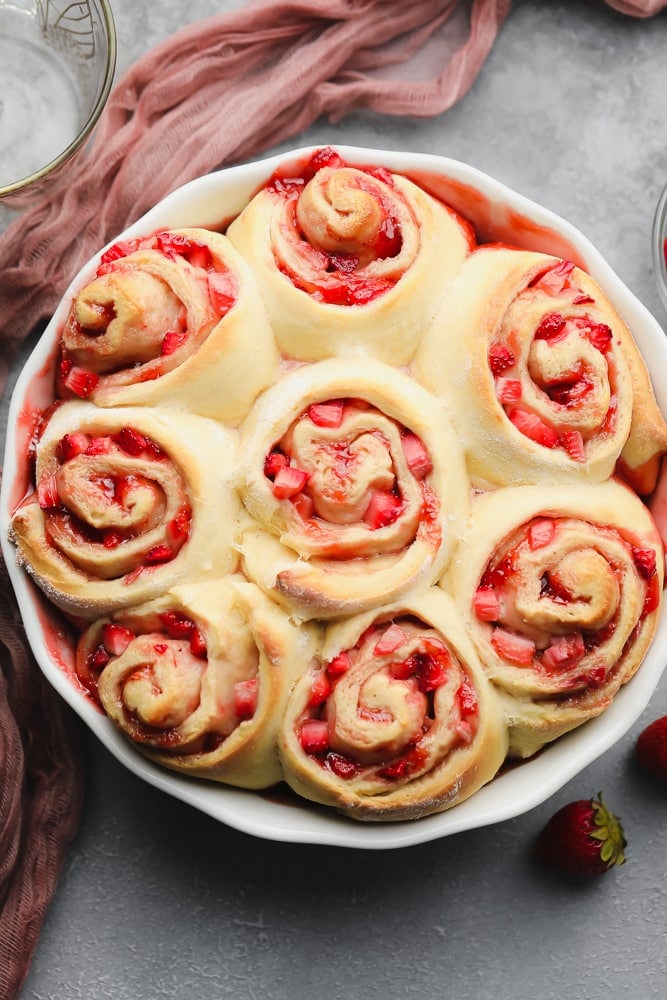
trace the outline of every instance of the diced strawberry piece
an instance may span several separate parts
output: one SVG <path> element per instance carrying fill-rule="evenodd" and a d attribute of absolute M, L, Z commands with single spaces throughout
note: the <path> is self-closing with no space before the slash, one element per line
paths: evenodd
<path fill-rule="evenodd" d="M 308 706 L 313 707 L 320 705 L 328 698 L 332 691 L 333 687 L 330 678 L 325 670 L 317 670 L 314 675 L 311 686 L 311 690 L 308 702 Z"/>
<path fill-rule="evenodd" d="M 402 244 L 402 240 L 400 227 L 397 220 L 388 215 L 383 221 L 379 229 L 373 248 L 378 257 L 382 259 L 395 257 L 399 254 Z"/>
<path fill-rule="evenodd" d="M 161 346 L 161 354 L 164 356 L 169 356 L 178 350 L 186 341 L 188 336 L 187 331 L 168 331 L 163 338 Z"/>
<path fill-rule="evenodd" d="M 37 492 L 38 502 L 41 509 L 49 509 L 59 506 L 60 500 L 57 484 L 57 478 L 55 473 L 49 475 L 43 476 L 37 485 Z"/>
<path fill-rule="evenodd" d="M 120 656 L 126 650 L 130 643 L 135 638 L 135 633 L 127 627 L 114 623 L 105 623 L 102 629 L 102 642 L 104 647 L 110 656 Z"/>
<path fill-rule="evenodd" d="M 518 408 L 514 408 L 508 412 L 509 419 L 519 432 L 543 447 L 550 448 L 555 448 L 559 442 L 558 434 L 550 426 L 545 423 L 534 413 Z"/>
<path fill-rule="evenodd" d="M 169 561 L 173 558 L 175 554 L 173 549 L 169 546 L 165 544 L 160 544 L 151 548 L 144 557 L 144 563 L 147 565 L 161 564 Z"/>
<path fill-rule="evenodd" d="M 656 573 L 657 563 L 655 550 L 649 547 L 643 548 L 632 546 L 632 552 L 633 558 L 638 571 L 643 578 L 649 579 Z"/>
<path fill-rule="evenodd" d="M 600 688 L 606 681 L 607 672 L 605 666 L 599 665 L 601 666 L 594 667 L 586 673 L 585 678 L 589 686 L 593 688 Z"/>
<path fill-rule="evenodd" d="M 277 471 L 273 484 L 273 494 L 278 499 L 289 499 L 301 492 L 310 478 L 308 473 L 296 467 L 290 466 L 284 466 Z"/>
<path fill-rule="evenodd" d="M 337 152 L 331 146 L 327 146 L 320 149 L 313 154 L 307 167 L 304 172 L 306 177 L 309 178 L 324 167 L 330 167 L 334 169 L 338 169 L 345 166 L 345 162 Z"/>
<path fill-rule="evenodd" d="M 465 678 L 462 682 L 457 691 L 457 698 L 461 714 L 465 716 L 475 715 L 479 709 L 479 704 L 476 691 L 469 679 Z"/>
<path fill-rule="evenodd" d="M 361 766 L 350 758 L 342 754 L 334 752 L 330 752 L 326 755 L 324 763 L 327 769 L 339 777 L 345 779 L 353 777 L 360 772 Z"/>
<path fill-rule="evenodd" d="M 579 663 L 585 654 L 585 645 L 581 633 L 578 632 L 558 637 L 543 651 L 541 658 L 541 664 L 547 671 L 562 671 L 567 670 Z"/>
<path fill-rule="evenodd" d="M 658 575 L 656 573 L 649 579 L 642 612 L 643 616 L 651 613 L 660 606 L 662 592 Z"/>
<path fill-rule="evenodd" d="M 562 446 L 571 458 L 575 461 L 583 464 L 586 460 L 585 444 L 581 432 L 577 430 L 573 429 L 562 433 L 561 438 L 561 442 Z"/>
<path fill-rule="evenodd" d="M 237 287 L 236 280 L 230 271 L 212 271 L 208 276 L 208 288 L 211 301 L 216 311 L 220 316 L 224 316 L 231 308 L 235 303 L 237 296 Z"/>
<path fill-rule="evenodd" d="M 566 333 L 566 320 L 560 313 L 554 312 L 544 316 L 538 325 L 535 332 L 535 339 L 543 339 L 552 342 L 561 338 Z"/>
<path fill-rule="evenodd" d="M 586 334 L 592 345 L 602 353 L 606 354 L 611 346 L 613 339 L 613 333 L 611 329 L 607 324 L 601 323 L 591 323 L 586 330 Z"/>
<path fill-rule="evenodd" d="M 444 657 L 438 657 L 426 654 L 420 655 L 420 662 L 418 678 L 419 688 L 423 693 L 427 693 L 436 690 L 447 682 L 448 678 L 447 662 Z"/>
<path fill-rule="evenodd" d="M 473 600 L 473 607 L 477 618 L 481 621 L 492 622 L 498 620 L 501 613 L 501 606 L 496 594 L 492 587 L 481 586 L 476 591 Z"/>
<path fill-rule="evenodd" d="M 495 384 L 496 395 L 500 403 L 507 405 L 513 405 L 520 401 L 522 394 L 522 385 L 519 379 L 502 376 L 496 379 Z"/>
<path fill-rule="evenodd" d="M 105 529 L 103 532 L 102 539 L 104 547 L 108 549 L 115 549 L 126 539 L 123 533 L 115 529 Z"/>
<path fill-rule="evenodd" d="M 535 653 L 535 644 L 530 638 L 513 633 L 501 628 L 496 628 L 491 637 L 491 644 L 499 656 L 516 665 L 523 666 L 531 666 Z"/>
<path fill-rule="evenodd" d="M 351 663 L 350 654 L 346 651 L 340 651 L 327 665 L 327 670 L 330 676 L 334 678 L 338 678 L 344 674 L 350 669 Z"/>
<path fill-rule="evenodd" d="M 552 518 L 542 518 L 532 521 L 528 530 L 528 542 L 531 552 L 544 547 L 552 542 L 556 533 L 556 524 Z"/>
<path fill-rule="evenodd" d="M 555 296 L 570 287 L 570 277 L 574 269 L 574 262 L 563 260 L 547 270 L 534 282 L 533 286 L 548 294 Z"/>
<path fill-rule="evenodd" d="M 265 476 L 270 479 L 273 480 L 280 469 L 287 467 L 289 464 L 289 459 L 285 454 L 279 451 L 272 451 L 265 458 L 263 470 Z"/>
<path fill-rule="evenodd" d="M 464 720 L 460 720 L 455 727 L 456 734 L 460 741 L 465 744 L 471 744 L 473 737 L 473 729 L 471 724 Z"/>
<path fill-rule="evenodd" d="M 153 648 L 154 652 L 161 656 L 165 654 L 169 648 L 167 644 L 162 642 L 157 642 L 153 644 Z"/>
<path fill-rule="evenodd" d="M 314 510 L 314 503 L 311 497 L 304 493 L 298 493 L 292 500 L 294 508 L 299 515 L 304 521 L 308 520 L 312 517 Z"/>
<path fill-rule="evenodd" d="M 56 456 L 59 462 L 64 463 L 84 453 L 87 449 L 90 443 L 90 439 L 87 434 L 80 432 L 66 433 L 58 443 L 56 451 Z"/>
<path fill-rule="evenodd" d="M 330 267 L 326 269 L 339 272 L 343 274 L 350 274 L 355 271 L 359 264 L 359 256 L 351 253 L 331 253 L 327 254 Z"/>
<path fill-rule="evenodd" d="M 189 617 L 178 611 L 172 609 L 161 613 L 158 616 L 169 637 L 177 639 L 182 638 L 189 638 L 194 627 L 194 622 Z"/>
<path fill-rule="evenodd" d="M 413 475 L 418 479 L 423 479 L 432 471 L 433 465 L 430 455 L 420 437 L 411 432 L 407 432 L 401 435 L 401 442 L 405 458 L 408 466 Z"/>
<path fill-rule="evenodd" d="M 373 493 L 363 518 L 364 522 L 373 530 L 390 525 L 399 517 L 403 505 L 401 499 L 393 493 L 389 491 L 376 490 Z"/>
<path fill-rule="evenodd" d="M 418 654 L 414 654 L 402 661 L 394 661 L 389 664 L 389 672 L 392 677 L 399 680 L 405 680 L 416 675 L 420 667 Z"/>
<path fill-rule="evenodd" d="M 113 447 L 113 441 L 111 437 L 107 436 L 100 436 L 92 439 L 86 449 L 85 454 L 89 456 L 95 456 L 109 453 Z"/>
<path fill-rule="evenodd" d="M 132 456 L 138 456 L 148 449 L 148 439 L 133 428 L 126 425 L 114 437 L 115 441 L 123 451 Z"/>
<path fill-rule="evenodd" d="M 489 366 L 491 371 L 494 376 L 498 376 L 516 364 L 516 358 L 514 354 L 508 346 L 500 342 L 496 341 L 491 344 L 489 348 L 488 355 Z"/>
<path fill-rule="evenodd" d="M 308 409 L 308 415 L 311 421 L 318 426 L 323 427 L 336 428 L 340 427 L 343 417 L 344 401 L 341 399 L 335 399 L 326 402 L 311 404 Z"/>
<path fill-rule="evenodd" d="M 100 380 L 98 375 L 94 372 L 86 370 L 77 366 L 72 366 L 64 380 L 64 384 L 67 389 L 75 395 L 81 398 L 88 398 L 98 386 Z"/>
<path fill-rule="evenodd" d="M 258 686 L 258 682 L 257 677 L 237 682 L 234 686 L 234 701 L 235 713 L 241 720 L 250 718 L 254 715 L 257 706 Z"/>
<path fill-rule="evenodd" d="M 207 657 L 207 645 L 206 638 L 203 631 L 199 627 L 194 626 L 190 635 L 190 649 L 193 656 L 205 660 Z"/>
<path fill-rule="evenodd" d="M 213 265 L 213 257 L 209 248 L 203 244 L 195 246 L 187 253 L 187 259 L 192 267 L 204 270 L 209 270 Z"/>
<path fill-rule="evenodd" d="M 180 547 L 189 536 L 191 524 L 191 509 L 188 507 L 182 507 L 176 514 L 166 525 L 166 532 L 168 540 L 173 547 Z"/>
<path fill-rule="evenodd" d="M 156 235 L 155 240 L 156 248 L 168 257 L 184 256 L 188 254 L 196 247 L 203 247 L 204 245 L 183 234 L 165 231 Z"/>
<path fill-rule="evenodd" d="M 302 724 L 299 730 L 298 735 L 299 742 L 304 752 L 314 754 L 323 752 L 328 748 L 329 742 L 329 731 L 327 722 L 323 720 L 313 719 L 307 719 Z"/>
<path fill-rule="evenodd" d="M 374 655 L 382 656 L 393 653 L 403 645 L 407 640 L 407 633 L 398 625 L 392 622 L 385 630 L 380 638 L 376 643 L 373 651 Z"/>
<path fill-rule="evenodd" d="M 86 660 L 86 664 L 91 671 L 91 672 L 98 673 L 108 664 L 110 657 L 103 644 L 100 644 L 96 649 L 89 654 Z"/>
<path fill-rule="evenodd" d="M 413 774 L 422 767 L 427 757 L 427 752 L 424 748 L 416 746 L 411 749 L 403 756 L 381 768 L 378 772 L 379 776 L 390 779 L 403 779 Z"/>
<path fill-rule="evenodd" d="M 129 239 L 131 240 L 118 241 L 111 246 L 101 255 L 100 262 L 103 265 L 107 265 L 132 253 L 141 245 L 141 239 Z"/>

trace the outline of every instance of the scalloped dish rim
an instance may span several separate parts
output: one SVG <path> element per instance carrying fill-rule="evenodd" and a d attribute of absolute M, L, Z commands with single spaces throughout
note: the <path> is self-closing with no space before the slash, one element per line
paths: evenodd
<path fill-rule="evenodd" d="M 423 843 L 513 818 L 541 804 L 623 737 L 647 706 L 659 682 L 667 660 L 667 615 L 662 614 L 652 643 L 639 670 L 602 714 L 555 741 L 534 757 L 506 769 L 467 800 L 444 812 L 412 821 L 364 823 L 341 816 L 332 810 L 277 793 L 247 791 L 182 775 L 159 767 L 138 752 L 72 681 L 49 648 L 42 613 L 51 607 L 16 561 L 14 547 L 8 539 L 14 483 L 17 472 L 17 429 L 33 381 L 49 371 L 59 328 L 72 293 L 95 268 L 101 249 L 77 273 L 17 379 L 9 409 L 0 502 L 0 543 L 33 654 L 46 679 L 118 761 L 139 778 L 234 829 L 262 839 L 285 842 L 369 849 L 399 848 Z M 625 318 L 652 374 L 667 369 L 667 339 L 657 320 L 619 278 L 592 243 L 569 222 L 470 165 L 440 155 L 411 153 L 333 144 L 342 157 L 354 164 L 378 164 L 395 172 L 433 176 L 473 194 L 488 211 L 487 221 L 516 215 L 528 223 L 526 232 L 552 233 L 557 241 L 565 239 Z M 307 156 L 322 146 L 308 146 L 282 152 L 200 177 L 175 190 L 113 240 L 181 226 L 213 227 L 232 218 L 278 166 Z M 654 391 L 663 413 L 667 413 L 667 379 L 660 385 L 654 378 Z M 463 212 L 476 224 L 475 211 Z M 539 248 L 529 235 L 530 249 Z"/>

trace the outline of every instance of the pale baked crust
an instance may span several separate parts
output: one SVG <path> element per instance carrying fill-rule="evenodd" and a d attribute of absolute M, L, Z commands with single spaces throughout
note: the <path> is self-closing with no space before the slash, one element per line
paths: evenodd
<path fill-rule="evenodd" d="M 271 187 L 259 191 L 228 229 L 229 238 L 251 264 L 268 311 L 275 337 L 282 354 L 300 360 L 313 361 L 332 356 L 367 355 L 398 366 L 409 363 L 444 291 L 470 249 L 470 230 L 455 214 L 410 181 L 398 175 L 374 176 L 357 168 L 324 168 L 318 171 L 298 198 Z M 320 290 L 345 281 L 327 271 L 328 253 L 337 252 L 351 259 L 361 258 L 351 273 L 360 283 L 387 282 L 387 288 L 369 301 L 343 305 L 323 300 Z M 394 256 L 379 258 L 369 247 L 388 212 L 393 217 L 400 234 L 400 251 Z"/>
<path fill-rule="evenodd" d="M 646 369 L 628 328 L 596 282 L 580 269 L 547 255 L 491 246 L 478 249 L 462 265 L 417 353 L 413 370 L 419 381 L 443 400 L 464 443 L 471 477 L 484 487 L 533 483 L 600 482 L 612 475 L 620 458 L 637 488 L 649 493 L 655 483 L 657 457 L 667 449 L 667 427 L 655 401 Z M 521 427 L 523 414 L 538 422 L 534 433 Z"/>
<path fill-rule="evenodd" d="M 376 607 L 412 590 L 430 586 L 442 572 L 456 542 L 458 526 L 467 510 L 469 487 L 460 448 L 440 404 L 405 375 L 384 364 L 368 360 L 361 367 L 341 359 L 332 359 L 296 369 L 263 395 L 241 430 L 240 494 L 249 517 L 245 519 L 240 547 L 246 572 L 258 585 L 300 618 L 330 618 Z M 265 471 L 266 457 L 277 449 L 311 477 L 303 492 L 315 505 L 305 518 L 293 499 L 278 498 Z M 401 504 L 397 517 L 388 525 L 374 526 L 364 519 L 374 493 L 393 493 Z M 311 405 L 333 400 L 344 401 L 340 427 L 319 427 L 309 417 Z M 417 476 L 410 468 L 403 445 L 405 430 L 422 442 L 432 468 Z"/>
<path fill-rule="evenodd" d="M 67 402 L 58 406 L 44 427 L 36 449 L 36 488 L 18 508 L 12 520 L 11 535 L 17 547 L 17 558 L 50 600 L 66 612 L 89 619 L 148 600 L 181 581 L 221 576 L 235 568 L 239 559 L 233 547 L 239 506 L 232 486 L 238 451 L 237 433 L 213 421 L 176 410 L 137 407 L 103 410 L 90 403 Z M 63 439 L 72 444 L 70 457 L 63 456 Z M 84 451 L 77 452 L 78 436 L 84 437 Z"/>
<path fill-rule="evenodd" d="M 234 575 L 222 580 L 177 586 L 153 601 L 95 622 L 82 636 L 77 647 L 77 671 L 84 682 L 97 688 L 100 702 L 110 719 L 142 752 L 161 765 L 183 773 L 248 788 L 265 788 L 280 780 L 282 773 L 277 755 L 276 736 L 287 698 L 296 679 L 308 668 L 315 651 L 316 628 L 298 628 L 252 584 Z M 91 660 L 104 644 L 105 630 L 112 626 L 110 642 L 128 643 L 116 656 L 112 652 L 97 677 Z M 117 630 L 129 630 L 125 641 Z"/>
<path fill-rule="evenodd" d="M 499 699 L 484 674 L 475 651 L 451 599 L 436 587 L 373 612 L 327 626 L 319 661 L 298 682 L 289 700 L 278 743 L 286 780 L 301 796 L 334 807 L 355 819 L 370 821 L 414 819 L 447 809 L 466 799 L 495 775 L 507 752 L 507 731 Z M 329 744 L 325 750 L 307 753 L 300 735 L 312 720 L 326 720 Z M 313 698 L 325 672 L 333 688 L 323 702 Z M 404 634 L 388 642 L 390 650 L 380 653 L 378 645 L 391 626 Z M 341 676 L 326 666 L 342 655 L 351 663 Z M 442 666 L 442 676 L 425 677 L 424 664 L 433 656 L 435 675 Z"/>
<path fill-rule="evenodd" d="M 513 755 L 528 756 L 545 744 L 605 710 L 620 687 L 629 681 L 641 664 L 654 633 L 659 614 L 664 572 L 663 546 L 648 509 L 626 485 L 612 480 L 595 486 L 531 486 L 502 489 L 476 498 L 458 551 L 441 583 L 454 597 L 489 678 L 502 691 Z"/>
<path fill-rule="evenodd" d="M 102 407 L 136 405 L 179 407 L 236 426 L 244 419 L 258 394 L 276 378 L 279 355 L 253 273 L 225 235 L 199 228 L 184 228 L 133 241 L 140 245 L 117 244 L 119 256 L 112 259 L 76 294 L 61 340 L 64 359 L 97 375 L 97 382 L 86 397 Z"/>

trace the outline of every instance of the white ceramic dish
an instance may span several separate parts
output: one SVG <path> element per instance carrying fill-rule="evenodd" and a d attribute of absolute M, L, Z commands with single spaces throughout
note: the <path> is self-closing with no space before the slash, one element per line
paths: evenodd
<path fill-rule="evenodd" d="M 557 741 L 534 758 L 504 772 L 470 798 L 449 811 L 412 822 L 361 824 L 288 796 L 253 793 L 183 777 L 153 765 L 129 744 L 71 680 L 72 654 L 58 616 L 22 570 L 17 569 L 13 547 L 6 538 L 12 511 L 25 489 L 30 415 L 52 400 L 52 368 L 57 336 L 72 293 L 96 267 L 97 255 L 75 279 L 19 377 L 10 406 L 0 505 L 1 544 L 34 655 L 48 680 L 118 760 L 140 778 L 234 828 L 265 839 L 372 849 L 405 847 L 508 819 L 539 805 L 623 736 L 647 706 L 667 661 L 667 615 L 663 615 L 654 642 L 640 670 L 604 714 Z M 615 274 L 592 244 L 572 225 L 482 173 L 462 163 L 437 156 L 342 147 L 336 149 L 352 164 L 376 164 L 411 175 L 474 222 L 479 240 L 505 242 L 574 259 L 594 276 L 626 319 L 651 370 L 659 405 L 667 412 L 667 339 L 658 323 Z M 122 235 L 127 237 L 151 233 L 157 229 L 190 226 L 216 226 L 234 216 L 262 183 L 286 160 L 298 161 L 314 150 L 303 149 L 215 173 L 189 183 L 165 199 Z"/>

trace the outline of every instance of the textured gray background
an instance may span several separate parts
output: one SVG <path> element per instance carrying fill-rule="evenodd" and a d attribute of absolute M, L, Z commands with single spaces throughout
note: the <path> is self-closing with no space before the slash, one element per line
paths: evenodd
<path fill-rule="evenodd" d="M 85 733 L 81 735 L 89 772 L 84 821 L 45 922 L 24 998 L 193 998 L 370 1000 L 417 996 L 481 1000 L 576 998 L 665 997 L 665 933 L 667 921 L 665 795 L 633 766 L 632 749 L 638 732 L 650 719 L 667 712 L 667 674 L 648 709 L 624 739 L 550 800 L 521 818 L 426 845 L 387 852 L 282 845 L 239 834 L 142 784 Z M 335 125 L 319 122 L 289 144 L 338 142 L 441 153 L 470 162 L 575 222 L 664 325 L 666 318 L 654 285 L 649 236 L 655 204 L 667 177 L 667 14 L 645 22 L 623 18 L 599 2 L 516 2 L 479 79 L 458 106 L 428 121 L 391 120 L 360 112 Z M 600 788 L 622 818 L 629 843 L 627 864 L 593 884 L 572 887 L 536 868 L 529 855 L 533 839 L 550 814 L 569 799 L 592 795 Z M 208 0 L 165 0 L 152 4 L 113 0 L 119 36 L 120 70 L 180 24 L 241 4 Z"/>

